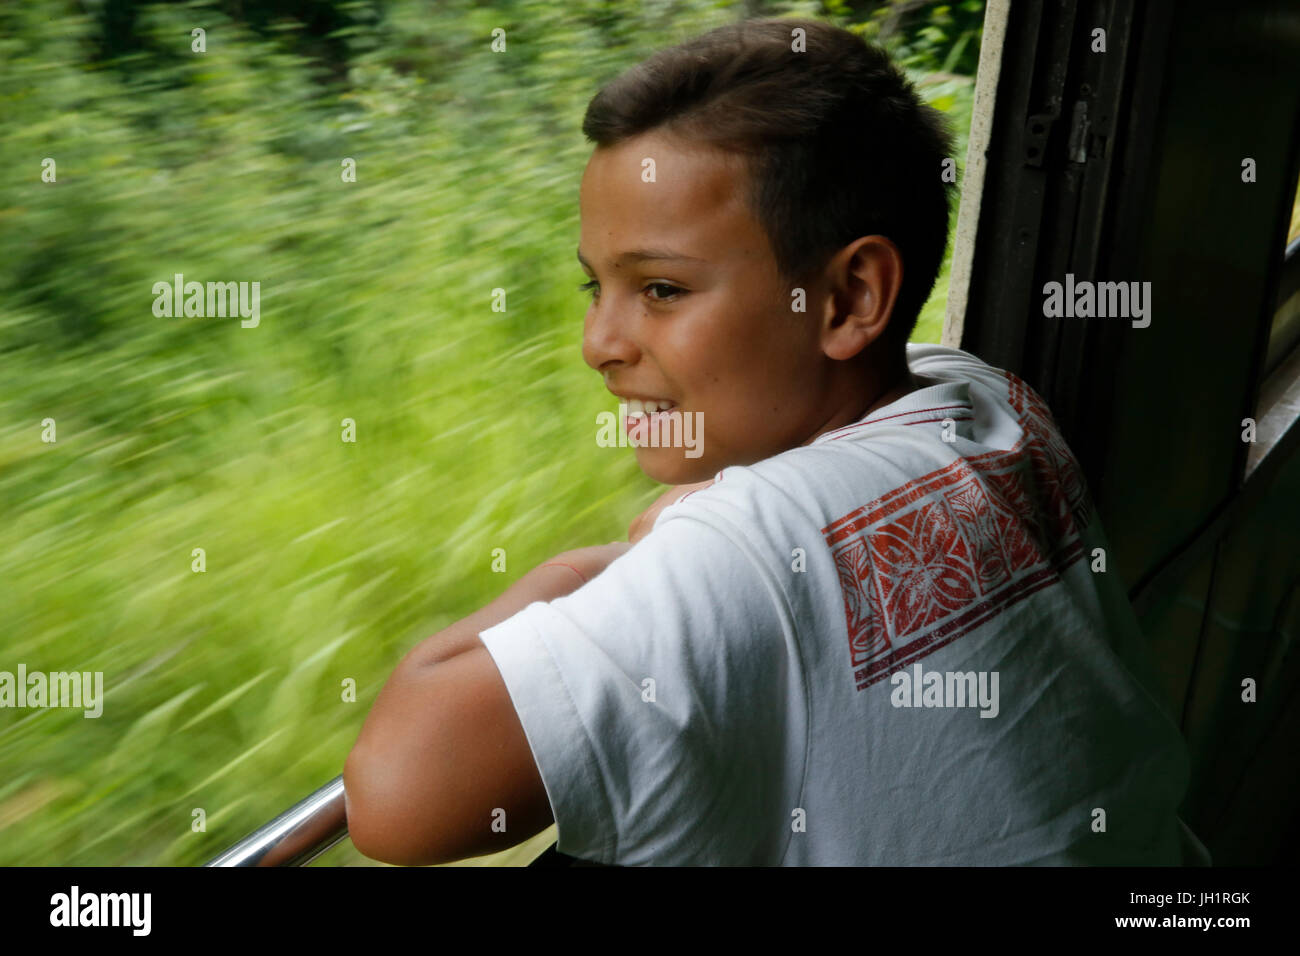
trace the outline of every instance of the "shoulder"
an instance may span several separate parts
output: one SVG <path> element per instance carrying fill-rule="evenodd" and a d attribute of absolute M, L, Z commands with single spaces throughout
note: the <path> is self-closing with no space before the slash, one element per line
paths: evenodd
<path fill-rule="evenodd" d="M 909 367 L 916 371 L 918 367 L 938 369 L 967 369 L 977 372 L 990 372 L 1001 375 L 1001 370 L 995 368 L 973 354 L 957 348 L 931 343 L 919 343 L 909 342 L 906 346 L 906 355 Z"/>
<path fill-rule="evenodd" d="M 909 368 L 914 374 L 935 377 L 943 380 L 968 382 L 980 387 L 986 387 L 1005 396 L 1013 387 L 1015 382 L 1023 385 L 1022 380 L 1008 370 L 991 365 L 972 353 L 957 348 L 929 343 L 907 343 L 907 359 Z"/>
<path fill-rule="evenodd" d="M 956 348 L 928 343 L 907 343 L 907 358 L 910 371 L 915 374 L 968 383 L 987 399 L 991 398 L 1019 419 L 1032 418 L 1051 418 L 1050 411 L 1041 396 L 1026 382 L 1015 373 L 989 364 L 973 354 Z"/>
<path fill-rule="evenodd" d="M 806 483 L 803 451 L 816 453 L 808 448 L 791 450 L 753 464 L 727 466 L 716 474 L 713 485 L 688 494 L 663 510 L 656 521 L 656 531 L 670 522 L 689 519 L 706 524 L 732 541 L 741 544 L 754 540 L 766 525 L 786 526 L 792 521 L 816 520 L 800 493 Z"/>

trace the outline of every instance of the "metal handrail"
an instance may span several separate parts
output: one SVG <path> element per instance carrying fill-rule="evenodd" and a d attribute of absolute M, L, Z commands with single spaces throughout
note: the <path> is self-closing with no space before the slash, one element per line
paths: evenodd
<path fill-rule="evenodd" d="M 303 866 L 343 840 L 348 834 L 343 778 L 340 775 L 204 865 L 210 867 L 246 867 Z"/>
<path fill-rule="evenodd" d="M 304 866 L 346 838 L 348 834 L 343 778 L 341 774 L 204 865 L 208 867 L 259 867 Z M 527 865 L 541 867 L 581 865 L 598 866 L 558 853 L 556 845 L 552 844 L 549 848 Z"/>

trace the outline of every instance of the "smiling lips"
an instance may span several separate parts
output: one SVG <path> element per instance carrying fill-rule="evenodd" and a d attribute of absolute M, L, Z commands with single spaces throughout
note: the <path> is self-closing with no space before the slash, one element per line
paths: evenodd
<path fill-rule="evenodd" d="M 666 399 L 652 400 L 626 399 L 627 417 L 634 420 L 640 417 L 645 417 L 655 413 L 669 410 L 676 407 L 676 403 Z"/>
<path fill-rule="evenodd" d="M 673 400 L 663 399 L 645 399 L 623 398 L 627 411 L 623 421 L 625 431 L 630 435 L 643 431 L 649 424 L 668 412 L 677 408 L 677 404 Z"/>

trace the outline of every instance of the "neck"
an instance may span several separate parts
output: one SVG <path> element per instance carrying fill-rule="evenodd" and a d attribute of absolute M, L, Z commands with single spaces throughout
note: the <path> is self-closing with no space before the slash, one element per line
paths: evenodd
<path fill-rule="evenodd" d="M 920 387 L 920 384 L 911 373 L 905 363 L 901 369 L 897 369 L 880 384 L 876 385 L 865 398 L 856 403 L 844 405 L 842 412 L 831 417 L 812 435 L 802 443 L 808 445 L 822 434 L 858 422 L 876 410 L 891 404 Z M 880 383 L 881 379 L 875 379 Z"/>
<path fill-rule="evenodd" d="M 858 421 L 866 417 L 879 408 L 885 407 L 917 389 L 919 385 L 905 365 L 901 372 L 897 373 L 878 395 L 862 411 L 854 421 Z"/>

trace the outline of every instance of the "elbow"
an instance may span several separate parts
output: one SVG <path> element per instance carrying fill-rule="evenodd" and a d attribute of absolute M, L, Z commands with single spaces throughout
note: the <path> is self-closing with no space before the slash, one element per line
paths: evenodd
<path fill-rule="evenodd" d="M 403 784 L 403 776 L 394 762 L 383 754 L 370 754 L 358 744 L 349 754 L 344 769 L 345 803 L 349 838 L 360 854 L 376 861 L 398 866 L 429 866 L 447 862 L 428 834 L 423 832 L 411 808 L 415 805 Z M 426 801 L 424 805 L 426 812 L 430 804 Z"/>

